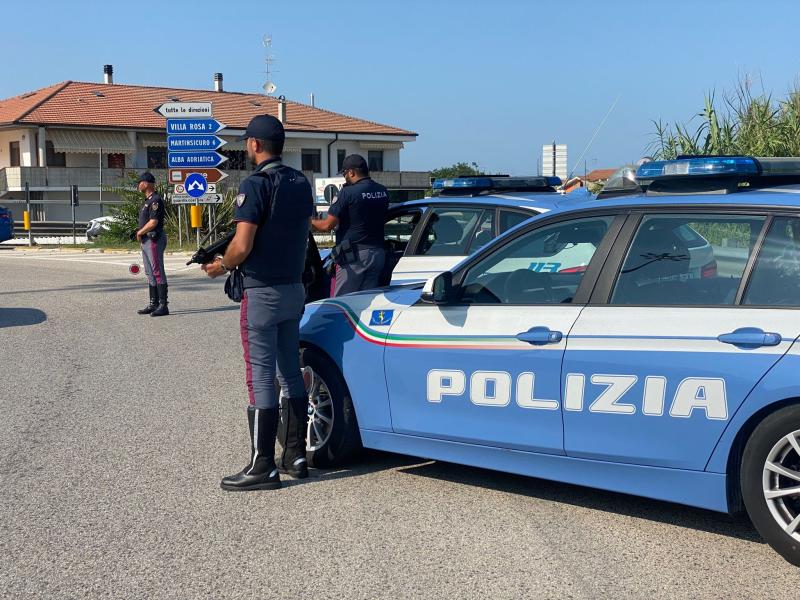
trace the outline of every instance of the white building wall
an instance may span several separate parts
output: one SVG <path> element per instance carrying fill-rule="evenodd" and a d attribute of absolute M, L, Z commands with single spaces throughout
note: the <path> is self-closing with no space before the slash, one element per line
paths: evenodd
<path fill-rule="evenodd" d="M 10 143 L 15 141 L 20 142 L 21 156 L 21 163 L 22 161 L 22 148 L 24 144 L 23 135 L 25 135 L 27 140 L 28 130 L 21 129 L 19 130 L 10 130 L 0 131 L 0 168 L 9 167 L 10 165 Z"/>

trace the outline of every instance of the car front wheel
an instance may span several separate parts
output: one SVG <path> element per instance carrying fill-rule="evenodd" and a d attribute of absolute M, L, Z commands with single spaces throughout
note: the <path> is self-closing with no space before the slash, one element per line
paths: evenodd
<path fill-rule="evenodd" d="M 763 420 L 755 429 L 747 442 L 741 464 L 741 487 L 744 502 L 751 520 L 763 538 L 790 563 L 800 567 L 800 406 L 795 405 L 780 409 Z"/>

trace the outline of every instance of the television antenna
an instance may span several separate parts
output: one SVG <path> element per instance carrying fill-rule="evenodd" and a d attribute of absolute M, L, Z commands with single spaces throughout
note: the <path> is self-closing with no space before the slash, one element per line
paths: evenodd
<path fill-rule="evenodd" d="M 265 70 L 266 80 L 262 87 L 266 95 L 271 95 L 277 90 L 277 86 L 272 80 L 272 74 L 275 72 L 272 68 L 276 61 L 274 56 L 270 53 L 272 46 L 272 34 L 265 34 L 262 39 L 265 50 Z"/>

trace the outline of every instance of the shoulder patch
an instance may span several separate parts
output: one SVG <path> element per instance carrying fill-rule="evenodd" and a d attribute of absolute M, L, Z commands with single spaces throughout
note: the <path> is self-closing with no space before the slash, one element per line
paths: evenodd
<path fill-rule="evenodd" d="M 235 202 L 238 207 L 241 207 L 244 203 L 246 199 L 246 195 L 242 193 L 239 193 L 235 198 Z"/>
<path fill-rule="evenodd" d="M 154 201 L 152 204 L 152 210 L 158 210 L 159 205 L 157 201 Z"/>

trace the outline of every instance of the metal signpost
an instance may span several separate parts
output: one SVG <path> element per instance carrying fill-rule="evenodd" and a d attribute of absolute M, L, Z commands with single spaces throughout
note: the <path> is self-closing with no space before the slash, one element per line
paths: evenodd
<path fill-rule="evenodd" d="M 216 135 L 227 126 L 213 118 L 212 102 L 169 102 L 157 107 L 155 111 L 166 118 L 166 125 L 169 175 L 168 183 L 174 186 L 171 202 L 178 205 L 179 217 L 179 227 L 183 205 L 194 205 L 185 211 L 192 214 L 192 225 L 196 228 L 198 247 L 200 239 L 200 226 L 197 217 L 201 205 L 211 205 L 210 212 L 214 210 L 214 205 L 222 203 L 223 196 L 217 192 L 217 184 L 228 175 L 217 168 L 228 159 L 216 151 L 228 142 Z M 179 236 L 179 243 L 182 243 L 182 230 Z M 209 224 L 213 218 L 210 214 Z"/>
<path fill-rule="evenodd" d="M 28 182 L 26 180 L 25 185 L 26 214 L 27 218 L 28 240 L 28 245 L 31 246 L 33 245 L 32 236 L 32 229 L 30 225 L 31 217 L 30 194 L 30 187 Z M 24 217 L 23 221 L 27 220 Z"/>
<path fill-rule="evenodd" d="M 79 194 L 77 185 L 71 185 L 71 201 L 72 223 L 72 227 L 73 245 L 77 244 L 76 243 L 76 216 L 75 209 L 79 204 Z"/>

